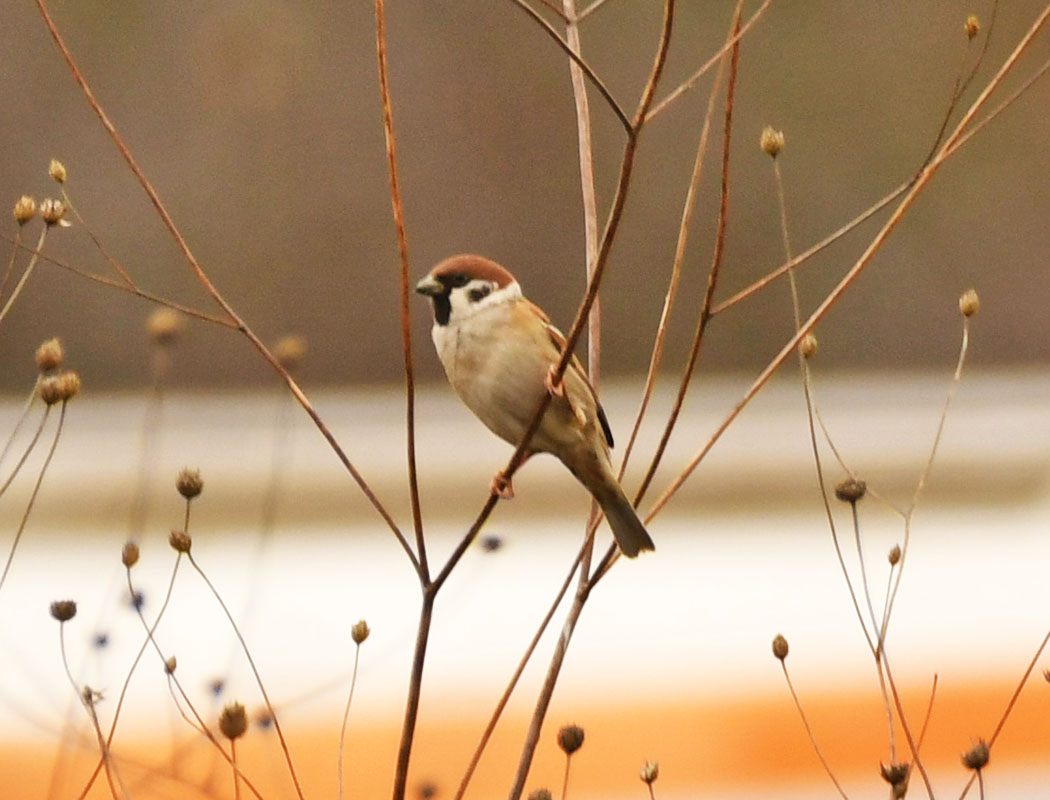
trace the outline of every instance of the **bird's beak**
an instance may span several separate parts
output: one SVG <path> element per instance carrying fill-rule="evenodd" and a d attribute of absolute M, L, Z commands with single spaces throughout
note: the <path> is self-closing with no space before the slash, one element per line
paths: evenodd
<path fill-rule="evenodd" d="M 423 295 L 434 297 L 443 294 L 445 290 L 443 284 L 431 275 L 428 275 L 416 284 L 416 292 Z"/>

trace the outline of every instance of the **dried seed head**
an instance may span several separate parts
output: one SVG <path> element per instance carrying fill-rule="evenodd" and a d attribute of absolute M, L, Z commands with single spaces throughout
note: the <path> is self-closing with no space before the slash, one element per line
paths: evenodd
<path fill-rule="evenodd" d="M 105 649 L 109 644 L 109 635 L 105 632 L 97 632 L 93 639 L 93 646 L 97 649 Z"/>
<path fill-rule="evenodd" d="M 818 339 L 811 333 L 806 333 L 799 342 L 799 350 L 803 357 L 807 359 L 811 358 L 817 353 L 818 347 Z"/>
<path fill-rule="evenodd" d="M 203 487 L 203 482 L 199 469 L 191 469 L 185 466 L 178 474 L 176 481 L 176 487 L 180 495 L 188 500 L 192 500 L 201 494 Z"/>
<path fill-rule="evenodd" d="M 367 639 L 370 633 L 370 629 L 366 621 L 362 619 L 353 625 L 351 629 L 351 635 L 355 644 L 360 645 Z"/>
<path fill-rule="evenodd" d="M 980 309 L 980 303 L 978 293 L 973 289 L 969 289 L 960 296 L 959 303 L 959 308 L 964 317 L 970 317 L 975 315 Z"/>
<path fill-rule="evenodd" d="M 131 568 L 138 562 L 140 555 L 140 550 L 138 544 L 132 541 L 127 541 L 123 547 L 121 557 L 123 565 L 127 568 Z"/>
<path fill-rule="evenodd" d="M 503 541 L 501 537 L 497 535 L 491 534 L 483 537 L 480 542 L 480 546 L 484 552 L 490 553 L 495 552 L 501 549 L 503 545 Z"/>
<path fill-rule="evenodd" d="M 37 349 L 35 353 L 35 360 L 38 368 L 41 373 L 47 373 L 57 368 L 63 363 L 64 355 L 64 351 L 61 342 L 58 338 L 52 338 L 43 342 Z"/>
<path fill-rule="evenodd" d="M 840 501 L 854 504 L 858 501 L 863 498 L 866 493 L 866 482 L 852 477 L 848 477 L 837 485 L 834 490 L 836 496 Z"/>
<path fill-rule="evenodd" d="M 979 739 L 975 745 L 967 752 L 962 757 L 962 763 L 968 768 L 972 770 L 981 770 L 987 765 L 990 757 L 990 750 L 987 742 L 983 739 Z"/>
<path fill-rule="evenodd" d="M 225 688 L 225 681 L 221 678 L 215 678 L 210 681 L 208 685 L 209 690 L 213 695 L 217 697 L 221 695 Z"/>
<path fill-rule="evenodd" d="M 906 763 L 892 763 L 888 765 L 884 765 L 880 763 L 880 773 L 882 777 L 891 787 L 891 797 L 895 800 L 903 800 L 907 793 L 910 776 L 910 764 Z"/>
<path fill-rule="evenodd" d="M 175 672 L 177 665 L 177 660 L 174 655 L 167 658 L 165 662 L 165 673 L 169 675 L 173 674 Z"/>
<path fill-rule="evenodd" d="M 68 227 L 70 223 L 64 219 L 66 208 L 63 202 L 54 198 L 49 198 L 42 201 L 40 205 L 40 214 L 45 223 L 49 226 L 58 225 L 62 227 Z"/>
<path fill-rule="evenodd" d="M 646 761 L 640 771 L 640 777 L 643 782 L 649 785 L 655 782 L 659 775 L 659 766 L 658 762 Z"/>
<path fill-rule="evenodd" d="M 179 312 L 167 307 L 161 307 L 152 312 L 147 321 L 147 331 L 150 337 L 156 345 L 164 347 L 173 345 L 181 334 L 185 326 L 184 316 Z"/>
<path fill-rule="evenodd" d="M 964 28 L 968 40 L 972 40 L 977 36 L 980 31 L 980 22 L 977 16 L 973 14 L 970 14 L 965 21 Z"/>
<path fill-rule="evenodd" d="M 19 225 L 23 225 L 32 219 L 36 214 L 37 209 L 35 200 L 31 196 L 23 195 L 15 204 L 13 210 L 14 218 Z"/>
<path fill-rule="evenodd" d="M 772 650 L 775 657 L 780 661 L 784 661 L 788 655 L 789 651 L 789 647 L 788 642 L 784 636 L 779 633 L 774 639 L 772 643 Z"/>
<path fill-rule="evenodd" d="M 527 800 L 553 800 L 552 792 L 545 788 L 541 788 L 535 790 L 529 794 Z"/>
<path fill-rule="evenodd" d="M 308 348 L 307 340 L 303 336 L 295 335 L 289 335 L 279 339 L 274 348 L 274 355 L 277 360 L 286 370 L 291 371 L 295 370 L 306 356 Z"/>
<path fill-rule="evenodd" d="M 67 171 L 64 165 L 59 161 L 55 159 L 51 159 L 48 172 L 50 177 L 58 183 L 63 184 L 67 178 Z"/>
<path fill-rule="evenodd" d="M 437 796 L 438 790 L 436 784 L 428 781 L 420 785 L 418 789 L 418 797 L 422 800 L 431 800 Z"/>
<path fill-rule="evenodd" d="M 785 143 L 784 132 L 775 129 L 771 126 L 766 126 L 763 130 L 760 137 L 760 144 L 761 148 L 765 153 L 774 158 L 782 151 Z"/>
<path fill-rule="evenodd" d="M 561 727 L 556 738 L 559 746 L 569 757 L 583 746 L 585 735 L 584 730 L 577 725 L 573 724 Z"/>
<path fill-rule="evenodd" d="M 57 376 L 49 376 L 40 381 L 38 389 L 38 393 L 40 397 L 46 405 L 50 406 L 60 401 L 61 397 L 59 385 L 59 380 Z"/>
<path fill-rule="evenodd" d="M 888 554 L 888 561 L 891 566 L 895 566 L 899 563 L 901 556 L 901 549 L 899 545 L 895 544 L 890 550 Z"/>
<path fill-rule="evenodd" d="M 61 600 L 50 603 L 50 613 L 53 618 L 62 623 L 70 620 L 75 617 L 77 610 L 76 603 L 72 600 Z"/>
<path fill-rule="evenodd" d="M 219 717 L 219 728 L 223 735 L 230 740 L 234 740 L 242 736 L 246 732 L 248 723 L 245 708 L 241 703 L 233 702 L 225 706 Z"/>
<path fill-rule="evenodd" d="M 169 544 L 175 550 L 180 553 L 189 553 L 192 545 L 192 540 L 188 532 L 172 529 L 169 535 Z"/>
<path fill-rule="evenodd" d="M 81 386 L 81 380 L 78 373 L 67 370 L 57 376 L 57 380 L 59 399 L 65 402 L 73 398 L 80 392 Z"/>

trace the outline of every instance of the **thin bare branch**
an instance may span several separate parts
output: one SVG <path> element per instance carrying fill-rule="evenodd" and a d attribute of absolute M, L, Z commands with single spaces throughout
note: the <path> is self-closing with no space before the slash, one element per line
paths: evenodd
<path fill-rule="evenodd" d="M 817 742 L 811 727 L 792 682 L 786 666 L 786 660 L 782 659 L 780 661 L 785 680 L 797 711 L 803 724 L 806 733 L 812 747 L 826 773 L 841 797 L 848 800 L 848 797 L 838 781 Z"/>
<path fill-rule="evenodd" d="M 577 25 L 582 22 L 595 12 L 604 6 L 608 0 L 595 0 L 582 11 L 574 17 L 574 21 Z"/>

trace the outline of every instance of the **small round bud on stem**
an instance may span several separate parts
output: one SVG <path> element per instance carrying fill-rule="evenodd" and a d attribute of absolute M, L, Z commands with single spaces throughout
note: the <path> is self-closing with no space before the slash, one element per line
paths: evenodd
<path fill-rule="evenodd" d="M 171 346 L 177 341 L 185 326 L 185 320 L 182 314 L 168 307 L 161 307 L 152 312 L 147 321 L 147 331 L 150 337 L 156 345 L 163 347 Z"/>
<path fill-rule="evenodd" d="M 225 706 L 219 717 L 219 728 L 223 735 L 232 741 L 242 736 L 246 732 L 248 723 L 245 709 L 242 704 L 234 702 Z"/>
<path fill-rule="evenodd" d="M 774 158 L 783 150 L 785 143 L 785 137 L 783 132 L 775 129 L 771 126 L 766 126 L 763 130 L 760 137 L 760 144 L 761 148 L 765 153 Z"/>
<path fill-rule="evenodd" d="M 648 785 L 650 785 L 655 782 L 659 775 L 659 766 L 658 762 L 646 761 L 640 771 L 640 779 Z"/>
<path fill-rule="evenodd" d="M 190 536 L 187 532 L 179 530 L 171 530 L 169 536 L 169 544 L 175 550 L 180 553 L 189 553 L 192 545 L 192 540 Z"/>
<path fill-rule="evenodd" d="M 165 661 L 165 673 L 169 675 L 173 674 L 177 667 L 177 660 L 174 655 L 169 657 Z"/>
<path fill-rule="evenodd" d="M 980 309 L 980 303 L 978 293 L 973 289 L 969 289 L 960 296 L 959 303 L 959 308 L 964 317 L 968 318 L 974 316 Z"/>
<path fill-rule="evenodd" d="M 37 349 L 35 353 L 35 360 L 38 368 L 41 373 L 47 373 L 59 367 L 63 363 L 64 357 L 64 352 L 62 344 L 58 338 L 52 338 L 43 342 Z"/>
<path fill-rule="evenodd" d="M 40 205 L 40 214 L 45 223 L 50 226 L 58 225 L 62 227 L 68 227 L 70 223 L 64 219 L 66 208 L 63 202 L 54 198 L 49 198 L 42 201 Z"/>
<path fill-rule="evenodd" d="M 31 196 L 23 195 L 15 204 L 13 210 L 13 216 L 19 226 L 24 225 L 36 215 L 37 209 L 35 200 Z"/>
<path fill-rule="evenodd" d="M 58 376 L 49 376 L 40 381 L 38 392 L 40 397 L 46 405 L 51 406 L 59 402 L 61 399 L 60 381 Z"/>
<path fill-rule="evenodd" d="M 527 800 L 553 800 L 552 792 L 545 788 L 541 788 L 535 790 L 529 794 Z"/>
<path fill-rule="evenodd" d="M 140 549 L 137 543 L 129 541 L 124 544 L 121 557 L 123 565 L 127 568 L 131 568 L 138 562 L 140 555 Z"/>
<path fill-rule="evenodd" d="M 74 618 L 77 612 L 77 604 L 72 600 L 61 600 L 50 603 L 50 613 L 52 617 L 61 623 L 66 622 Z"/>
<path fill-rule="evenodd" d="M 866 493 L 866 482 L 849 476 L 835 487 L 835 495 L 840 501 L 854 504 L 864 497 Z"/>
<path fill-rule="evenodd" d="M 800 341 L 799 346 L 799 350 L 803 357 L 807 359 L 811 358 L 817 353 L 818 347 L 818 339 L 811 333 L 806 333 Z"/>
<path fill-rule="evenodd" d="M 295 335 L 287 335 L 279 340 L 274 347 L 274 355 L 280 365 L 286 370 L 290 372 L 298 367 L 306 356 L 308 348 L 307 340 L 303 336 Z"/>
<path fill-rule="evenodd" d="M 59 399 L 65 402 L 73 398 L 80 392 L 81 386 L 81 380 L 78 373 L 68 370 L 57 376 L 58 385 Z"/>
<path fill-rule="evenodd" d="M 892 792 L 892 797 L 896 800 L 900 800 L 906 796 L 910 775 L 910 764 L 901 762 L 903 763 L 892 763 L 888 765 L 880 764 L 880 773 L 882 778 L 891 786 Z"/>
<path fill-rule="evenodd" d="M 890 550 L 888 554 L 888 561 L 891 566 L 896 566 L 899 562 L 901 558 L 901 549 L 899 545 L 895 544 Z"/>
<path fill-rule="evenodd" d="M 370 629 L 366 621 L 362 619 L 353 625 L 351 629 L 351 635 L 353 640 L 356 645 L 362 644 L 368 637 L 370 633 Z"/>
<path fill-rule="evenodd" d="M 67 171 L 64 165 L 56 159 L 51 159 L 48 172 L 50 177 L 59 184 L 65 183 L 67 178 Z"/>
<path fill-rule="evenodd" d="M 773 639 L 772 646 L 772 651 L 777 660 L 784 661 L 789 653 L 789 647 L 788 642 L 784 636 L 779 634 Z"/>
<path fill-rule="evenodd" d="M 979 33 L 981 28 L 979 19 L 976 15 L 970 14 L 965 21 L 964 28 L 967 38 L 972 41 Z"/>
<path fill-rule="evenodd" d="M 969 769 L 978 771 L 984 768 L 988 764 L 990 756 L 990 750 L 987 742 L 983 739 L 979 739 L 975 745 L 967 752 L 962 757 L 962 763 Z"/>
<path fill-rule="evenodd" d="M 576 724 L 563 726 L 559 731 L 557 737 L 557 741 L 559 746 L 569 757 L 583 746 L 585 735 L 584 730 Z"/>
<path fill-rule="evenodd" d="M 192 500 L 201 494 L 203 487 L 203 482 L 199 470 L 186 467 L 179 471 L 176 481 L 176 487 L 180 495 L 188 500 Z"/>

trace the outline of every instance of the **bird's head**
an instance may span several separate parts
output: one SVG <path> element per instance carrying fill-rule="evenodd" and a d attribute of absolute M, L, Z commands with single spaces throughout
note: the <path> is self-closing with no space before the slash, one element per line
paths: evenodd
<path fill-rule="evenodd" d="M 416 286 L 416 291 L 431 298 L 433 304 L 435 323 L 441 326 L 461 322 L 483 309 L 521 296 L 520 287 L 512 274 L 496 262 L 481 256 L 468 254 L 452 256 L 438 263 Z"/>

